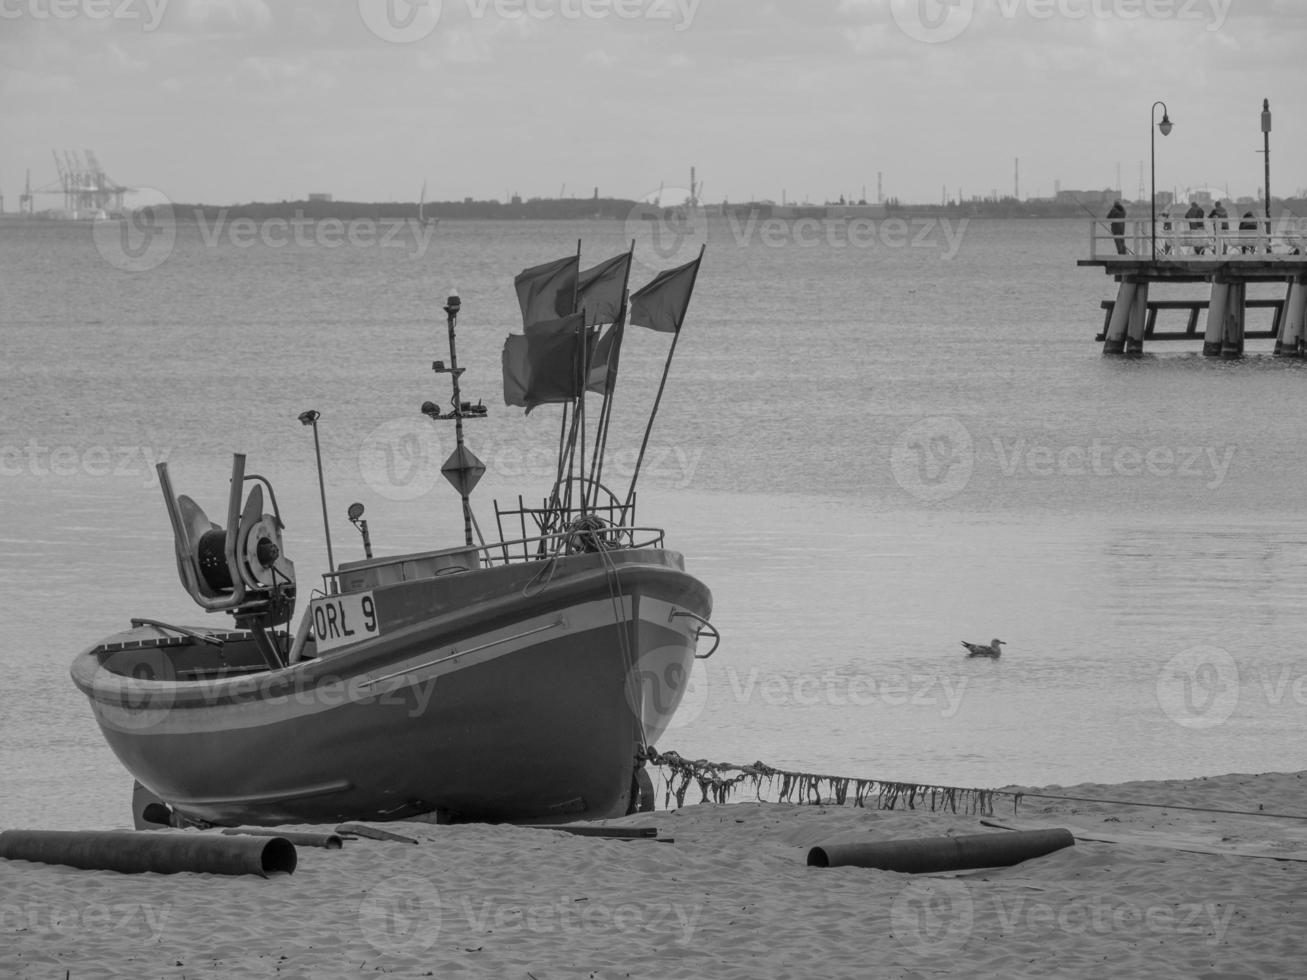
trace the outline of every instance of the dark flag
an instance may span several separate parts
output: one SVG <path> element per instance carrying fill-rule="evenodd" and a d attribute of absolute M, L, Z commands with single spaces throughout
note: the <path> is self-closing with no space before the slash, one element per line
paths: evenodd
<path fill-rule="evenodd" d="M 593 344 L 590 355 L 586 391 L 603 395 L 608 392 L 617 369 L 617 361 L 620 348 L 621 330 L 620 325 L 613 325 Z"/>
<path fill-rule="evenodd" d="M 694 287 L 703 254 L 701 250 L 700 256 L 686 265 L 660 273 L 654 280 L 631 296 L 629 322 L 633 325 L 644 326 L 659 332 L 678 333 L 684 319 Z"/>
<path fill-rule="evenodd" d="M 502 357 L 504 395 L 505 404 L 511 406 L 527 407 L 526 396 L 530 380 L 526 336 L 519 334 L 509 334 L 505 344 Z"/>
<path fill-rule="evenodd" d="M 534 323 L 526 327 L 524 335 L 509 335 L 503 353 L 504 395 L 506 404 L 524 406 L 528 413 L 541 404 L 568 403 L 581 396 L 584 388 L 583 346 L 585 330 L 580 313 L 564 318 Z"/>
<path fill-rule="evenodd" d="M 524 327 L 534 323 L 569 316 L 574 312 L 579 269 L 579 256 L 573 255 L 566 258 L 525 270 L 516 277 L 515 284 L 521 307 Z"/>
<path fill-rule="evenodd" d="M 585 313 L 587 326 L 615 323 L 621 312 L 630 269 L 631 255 L 628 251 L 580 273 L 576 310 Z"/>

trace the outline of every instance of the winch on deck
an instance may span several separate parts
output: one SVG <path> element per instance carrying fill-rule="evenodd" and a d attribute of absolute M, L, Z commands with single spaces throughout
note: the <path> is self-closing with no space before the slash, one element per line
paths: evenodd
<path fill-rule="evenodd" d="M 283 665 L 286 657 L 266 632 L 273 627 L 289 622 L 294 612 L 296 590 L 294 565 L 284 554 L 282 535 L 283 524 L 271 485 L 264 477 L 245 474 L 245 455 L 234 455 L 226 527 L 215 524 L 189 496 L 175 496 L 165 462 L 158 465 L 159 479 L 174 532 L 175 554 L 182 585 L 198 605 L 210 612 L 226 611 L 234 617 L 239 627 L 253 631 L 271 668 Z M 265 485 L 274 513 L 263 513 Z M 255 483 L 241 507 L 243 488 L 248 480 Z"/>

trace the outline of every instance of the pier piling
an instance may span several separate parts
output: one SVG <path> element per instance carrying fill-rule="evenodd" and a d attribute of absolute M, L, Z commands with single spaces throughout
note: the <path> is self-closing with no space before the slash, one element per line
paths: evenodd
<path fill-rule="evenodd" d="M 1276 356 L 1293 357 L 1302 357 L 1304 352 L 1304 327 L 1307 320 L 1307 274 L 1300 274 L 1291 280 L 1282 313 L 1280 317 L 1275 349 Z"/>

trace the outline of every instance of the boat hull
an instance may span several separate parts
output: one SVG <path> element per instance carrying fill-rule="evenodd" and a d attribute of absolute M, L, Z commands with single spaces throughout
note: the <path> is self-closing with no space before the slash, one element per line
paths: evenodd
<path fill-rule="evenodd" d="M 711 614 L 709 590 L 683 570 L 677 554 L 652 549 L 615 555 L 588 555 L 503 567 L 372 590 L 383 624 L 381 635 L 279 670 L 252 670 L 232 676 L 204 678 L 191 666 L 213 660 L 212 643 L 114 651 L 109 641 L 79 655 L 72 670 L 111 748 L 138 781 L 184 816 L 216 824 L 274 824 L 410 818 L 433 813 L 452 819 L 531 821 L 590 819 L 619 815 L 629 809 L 637 751 L 660 737 L 680 701 L 692 668 L 698 633 L 695 618 Z"/>

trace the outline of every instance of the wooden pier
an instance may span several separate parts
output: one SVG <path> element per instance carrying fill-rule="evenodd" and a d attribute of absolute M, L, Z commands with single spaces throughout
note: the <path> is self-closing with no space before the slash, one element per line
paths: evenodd
<path fill-rule="evenodd" d="M 1201 335 L 1204 356 L 1233 358 L 1242 356 L 1246 339 L 1274 339 L 1276 356 L 1307 357 L 1307 227 L 1301 219 L 1285 218 L 1269 224 L 1261 220 L 1258 230 L 1236 230 L 1239 219 L 1203 223 L 1203 229 L 1189 228 L 1189 222 L 1159 221 L 1156 242 L 1150 237 L 1151 222 L 1094 222 L 1091 229 L 1091 258 L 1077 261 L 1079 266 L 1100 267 L 1119 284 L 1116 300 L 1103 303 L 1106 313 L 1103 333 L 1099 337 L 1105 354 L 1142 354 L 1145 340 L 1197 340 Z M 1149 301 L 1151 284 L 1207 283 L 1210 287 L 1206 299 Z M 1183 311 L 1187 314 L 1186 330 L 1159 332 L 1156 328 L 1160 312 Z M 1282 284 L 1286 291 L 1283 299 L 1247 299 L 1248 284 Z M 1272 309 L 1271 328 L 1263 331 L 1247 330 L 1247 310 Z M 1200 336 L 1198 322 L 1205 313 L 1205 328 Z"/>

